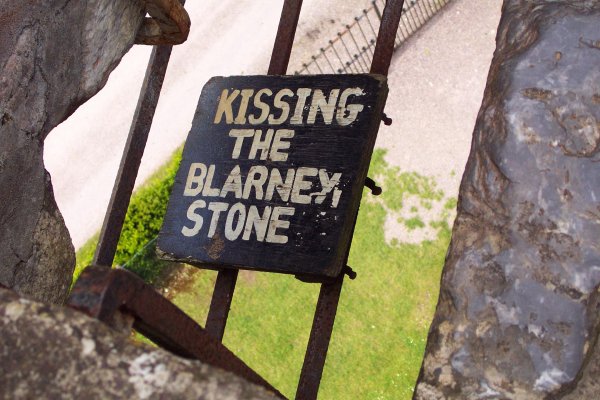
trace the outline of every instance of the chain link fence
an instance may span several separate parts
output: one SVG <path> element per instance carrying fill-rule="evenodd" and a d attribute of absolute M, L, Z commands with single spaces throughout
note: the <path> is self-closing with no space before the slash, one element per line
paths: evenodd
<path fill-rule="evenodd" d="M 354 22 L 346 26 L 345 30 L 338 33 L 336 37 L 329 41 L 329 45 L 323 48 L 298 70 L 294 75 L 305 74 L 337 74 L 364 73 L 369 71 L 372 60 L 376 39 L 382 16 L 385 0 L 373 0 L 371 7 L 363 10 L 361 15 L 354 18 Z M 451 0 L 407 0 L 404 5 L 401 19 L 395 42 L 396 49 L 424 25 Z"/>

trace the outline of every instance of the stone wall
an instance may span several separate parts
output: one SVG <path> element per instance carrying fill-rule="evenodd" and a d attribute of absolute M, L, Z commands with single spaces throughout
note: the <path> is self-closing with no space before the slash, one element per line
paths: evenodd
<path fill-rule="evenodd" d="M 182 359 L 160 349 L 132 343 L 126 335 L 119 334 L 100 322 L 68 308 L 34 302 L 21 298 L 9 290 L 0 289 L 0 398 L 11 399 L 159 399 L 266 400 L 276 398 L 262 388 L 251 384 L 236 376 L 200 362 Z"/>
<path fill-rule="evenodd" d="M 596 347 L 600 322 L 598 289 L 600 282 L 600 40 L 600 2 L 587 0 L 505 0 L 497 38 L 497 46 L 473 137 L 471 152 L 461 184 L 457 216 L 443 273 L 440 296 L 415 394 L 415 399 L 484 399 L 599 398 L 600 387 L 594 380 L 600 365 Z"/>
<path fill-rule="evenodd" d="M 30 0 L 5 0 L 0 13 L 0 283 L 39 300 L 59 303 L 65 300 L 74 267 L 74 250 L 61 215 L 55 203 L 50 177 L 43 166 L 43 141 L 51 129 L 63 121 L 81 104 L 102 88 L 111 72 L 132 44 L 145 15 L 144 1 L 138 0 L 116 1 L 111 0 L 42 2 Z"/>

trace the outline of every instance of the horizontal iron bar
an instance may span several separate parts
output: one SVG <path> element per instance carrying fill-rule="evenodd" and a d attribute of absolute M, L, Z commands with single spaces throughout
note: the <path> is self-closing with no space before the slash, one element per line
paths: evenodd
<path fill-rule="evenodd" d="M 280 393 L 228 349 L 171 302 L 163 297 L 139 277 L 123 269 L 115 269 L 105 266 L 89 266 L 83 272 L 75 285 L 67 302 L 68 306 L 110 325 L 117 319 L 117 314 L 122 313 L 133 317 L 135 329 L 161 347 L 183 357 L 197 359 L 211 365 L 233 373 L 244 378 L 250 382 L 261 386 L 283 398 Z"/>

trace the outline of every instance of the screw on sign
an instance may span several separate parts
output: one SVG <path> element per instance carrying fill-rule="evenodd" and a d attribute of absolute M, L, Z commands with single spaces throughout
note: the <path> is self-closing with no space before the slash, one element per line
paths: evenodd
<path fill-rule="evenodd" d="M 159 254 L 166 259 L 182 261 L 205 268 L 220 268 L 251 269 L 311 276 L 334 277 L 340 274 L 350 244 L 352 231 L 387 93 L 385 76 L 361 74 L 357 75 L 281 76 L 249 76 L 212 78 L 203 89 L 191 130 L 187 139 L 158 243 Z"/>

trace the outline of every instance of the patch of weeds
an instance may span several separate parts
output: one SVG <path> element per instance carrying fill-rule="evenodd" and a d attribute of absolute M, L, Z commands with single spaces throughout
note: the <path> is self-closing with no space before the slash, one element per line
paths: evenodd
<path fill-rule="evenodd" d="M 410 230 L 412 230 L 425 227 L 425 223 L 417 216 L 414 217 L 403 221 L 404 225 Z"/>

